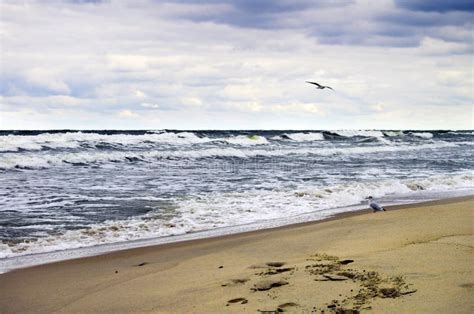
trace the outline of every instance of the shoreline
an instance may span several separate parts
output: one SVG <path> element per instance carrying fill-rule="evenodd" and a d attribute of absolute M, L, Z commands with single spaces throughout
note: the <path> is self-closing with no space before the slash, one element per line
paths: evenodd
<path fill-rule="evenodd" d="M 13 271 L 50 264 L 86 258 L 103 255 L 113 254 L 119 252 L 154 247 L 172 245 L 179 243 L 189 243 L 202 240 L 231 237 L 246 234 L 297 227 L 322 223 L 370 213 L 373 212 L 364 205 L 351 205 L 353 206 L 342 207 L 339 209 L 353 209 L 348 211 L 340 212 L 318 220 L 299 221 L 293 217 L 293 222 L 282 224 L 274 224 L 273 222 L 283 220 L 281 219 L 266 221 L 266 225 L 262 228 L 254 228 L 257 223 L 220 228 L 215 230 L 206 230 L 173 236 L 134 240 L 123 242 L 109 243 L 85 247 L 15 256 L 6 258 L 4 260 L 0 259 L 0 275 Z M 474 196 L 473 194 L 430 200 L 423 200 L 400 204 L 390 205 L 384 206 L 389 210 L 398 210 L 414 206 L 422 206 L 434 203 L 441 203 L 467 199 Z M 237 231 L 224 233 L 217 232 L 224 229 L 230 230 L 234 229 Z M 312 213 L 305 213 L 300 217 L 310 217 Z M 114 250 L 110 247 L 116 247 Z"/>
<path fill-rule="evenodd" d="M 96 311 L 107 312 L 157 312 L 162 313 L 185 312 L 254 312 L 258 310 L 275 309 L 282 305 L 293 307 L 295 312 L 317 308 L 351 308 L 363 311 L 369 307 L 375 312 L 444 312 L 467 313 L 474 309 L 474 300 L 470 297 L 474 284 L 474 273 L 472 265 L 474 234 L 472 225 L 474 196 L 390 207 L 387 212 L 372 214 L 369 210 L 343 214 L 324 220 L 224 236 L 132 249 L 15 270 L 0 275 L 0 308 L 5 308 L 5 313 L 24 312 L 53 312 L 63 313 Z M 344 269 L 344 274 L 353 276 L 352 280 L 324 281 L 314 268 L 318 264 Z M 362 273 L 377 273 L 378 282 L 371 289 L 379 294 L 361 295 L 368 283 Z M 256 288 L 275 278 L 282 284 L 264 291 Z M 400 277 L 405 286 L 399 285 L 392 279 Z M 335 261 L 352 261 L 347 267 Z M 383 295 L 388 291 L 395 291 L 393 295 Z M 279 266 L 275 262 L 284 263 L 285 267 Z M 340 300 L 333 305 L 331 300 Z"/>

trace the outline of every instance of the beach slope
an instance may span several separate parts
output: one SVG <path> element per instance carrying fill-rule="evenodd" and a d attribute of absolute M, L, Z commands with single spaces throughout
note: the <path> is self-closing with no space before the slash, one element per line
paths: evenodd
<path fill-rule="evenodd" d="M 311 223 L 228 236 L 130 250 L 29 268 L 0 275 L 0 313 L 6 313 L 128 313 L 254 313 L 269 311 L 330 313 L 339 310 L 384 313 L 474 313 L 474 308 L 473 217 L 474 197 L 466 197 L 422 204 L 388 208 L 388 212 L 376 213 L 366 212 L 318 223 Z"/>

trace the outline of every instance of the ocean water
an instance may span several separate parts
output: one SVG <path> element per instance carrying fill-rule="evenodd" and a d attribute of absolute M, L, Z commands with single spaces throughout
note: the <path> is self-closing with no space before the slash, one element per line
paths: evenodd
<path fill-rule="evenodd" d="M 315 220 L 326 218 L 336 213 L 365 207 L 364 198 L 371 194 L 384 205 L 453 196 L 473 194 L 473 131 L 384 131 L 370 130 L 310 131 L 184 131 L 159 130 L 153 131 L 0 131 L 0 263 L 21 257 L 80 248 L 102 247 L 117 248 L 113 244 L 153 239 L 165 239 L 169 242 L 188 234 L 202 236 L 246 230 L 245 225 L 255 229 L 310 219 Z"/>

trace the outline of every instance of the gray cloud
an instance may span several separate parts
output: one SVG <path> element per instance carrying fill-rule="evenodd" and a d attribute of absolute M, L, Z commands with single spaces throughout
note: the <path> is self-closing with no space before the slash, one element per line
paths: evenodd
<path fill-rule="evenodd" d="M 448 0 L 450 1 L 442 0 L 432 0 L 428 1 L 422 0 L 395 0 L 395 4 L 400 7 L 405 9 L 417 11 L 437 12 L 460 11 L 474 11 L 474 2 L 470 0 Z"/>
<path fill-rule="evenodd" d="M 105 1 L 103 0 L 69 0 L 69 2 L 74 3 L 80 4 L 89 3 L 101 3 Z"/>
<path fill-rule="evenodd" d="M 242 28 L 273 30 L 294 29 L 305 33 L 325 44 L 331 44 L 406 47 L 411 46 L 418 46 L 424 36 L 430 36 L 437 37 L 438 29 L 442 27 L 453 26 L 465 27 L 471 24 L 474 16 L 467 1 L 454 2 L 449 5 L 439 1 L 396 1 L 396 7 L 391 7 L 388 1 L 378 5 L 359 3 L 352 1 L 206 1 L 202 2 L 186 1 L 175 1 L 174 4 L 213 5 L 225 5 L 225 10 L 206 10 L 184 11 L 177 12 L 173 17 L 197 22 L 210 22 Z M 442 36 L 443 40 L 460 40 L 449 36 Z"/>
<path fill-rule="evenodd" d="M 211 0 L 201 1 L 178 1 L 173 3 L 190 4 L 201 4 L 199 5 L 213 4 L 226 5 L 228 9 L 222 12 L 218 12 L 215 14 L 209 14 L 209 12 L 200 12 L 196 14 L 185 13 L 180 15 L 180 17 L 189 19 L 200 22 L 207 21 L 246 28 L 256 28 L 271 29 L 286 28 L 293 27 L 284 21 L 294 15 L 306 10 L 336 8 L 345 7 L 355 2 L 351 0 L 325 1 L 297 0 L 264 0 L 260 1 L 246 0 L 237 0 L 215 1 Z"/>

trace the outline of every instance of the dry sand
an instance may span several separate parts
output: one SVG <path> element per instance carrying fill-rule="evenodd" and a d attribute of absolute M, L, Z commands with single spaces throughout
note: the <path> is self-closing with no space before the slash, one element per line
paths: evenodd
<path fill-rule="evenodd" d="M 0 275 L 0 313 L 149 313 L 252 313 L 278 311 L 301 313 L 362 312 L 385 313 L 474 313 L 473 221 L 474 197 L 468 197 L 390 209 L 386 212 L 373 214 L 369 212 L 333 220 L 209 239 L 137 249 L 23 269 Z"/>

